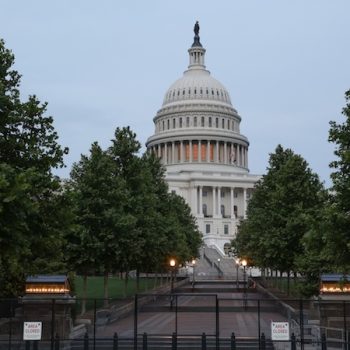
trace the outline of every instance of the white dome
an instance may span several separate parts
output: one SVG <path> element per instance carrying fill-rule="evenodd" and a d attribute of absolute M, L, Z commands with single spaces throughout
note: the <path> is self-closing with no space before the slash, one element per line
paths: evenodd
<path fill-rule="evenodd" d="M 209 71 L 202 68 L 198 69 L 190 69 L 186 71 L 183 76 L 172 84 L 165 95 L 163 103 L 163 107 L 164 107 L 170 104 L 188 101 L 195 102 L 197 101 L 203 103 L 203 100 L 213 103 L 213 101 L 228 105 L 232 107 L 229 94 L 225 87 L 217 80 L 211 76 Z"/>

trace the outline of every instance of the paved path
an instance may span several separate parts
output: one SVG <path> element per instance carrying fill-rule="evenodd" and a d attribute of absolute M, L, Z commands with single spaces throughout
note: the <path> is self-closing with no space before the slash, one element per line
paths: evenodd
<path fill-rule="evenodd" d="M 141 334 L 145 332 L 149 334 L 171 334 L 176 331 L 181 335 L 200 334 L 205 333 L 214 335 L 216 331 L 216 296 L 207 293 L 199 294 L 193 295 L 183 295 L 179 294 L 177 297 L 177 308 L 174 299 L 172 309 L 169 295 L 158 296 L 151 302 L 146 305 L 139 307 L 139 311 L 137 315 L 137 333 Z M 247 293 L 247 308 L 244 308 L 243 298 L 245 293 L 240 292 L 222 293 L 218 292 L 217 294 L 219 309 L 219 317 L 218 317 L 220 336 L 229 337 L 233 331 L 237 337 L 257 337 L 260 323 L 260 331 L 265 333 L 269 338 L 270 334 L 270 321 L 286 321 L 285 317 L 281 314 L 272 301 L 263 300 L 265 297 L 258 293 Z M 134 332 L 134 314 L 130 315 L 113 323 L 102 326 L 97 328 L 97 337 L 111 337 L 116 332 L 121 336 L 133 336 Z M 219 282 L 210 286 L 213 292 L 227 286 L 227 284 Z M 199 281 L 195 289 L 208 288 L 206 284 L 201 285 Z M 259 316 L 257 306 L 260 298 L 260 318 Z"/>

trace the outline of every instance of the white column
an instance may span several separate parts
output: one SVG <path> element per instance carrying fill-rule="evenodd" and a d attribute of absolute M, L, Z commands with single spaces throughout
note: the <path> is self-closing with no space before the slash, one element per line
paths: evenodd
<path fill-rule="evenodd" d="M 220 142 L 216 141 L 216 161 L 218 164 L 219 160 L 219 143 Z"/>
<path fill-rule="evenodd" d="M 246 166 L 248 169 L 248 148 L 246 148 Z"/>
<path fill-rule="evenodd" d="M 165 164 L 168 164 L 168 157 L 167 159 L 168 155 L 167 143 L 165 143 L 164 156 L 164 160 Z"/>
<path fill-rule="evenodd" d="M 207 162 L 210 162 L 210 140 L 208 140 L 207 143 Z"/>
<path fill-rule="evenodd" d="M 234 164 L 234 155 L 233 157 L 234 152 L 233 143 L 231 143 L 230 152 L 230 164 Z"/>
<path fill-rule="evenodd" d="M 221 208 L 221 187 L 218 187 L 218 216 L 221 217 L 222 217 Z"/>
<path fill-rule="evenodd" d="M 203 208 L 202 199 L 202 186 L 199 186 L 199 212 L 200 216 L 203 216 L 203 211 L 202 206 Z"/>
<path fill-rule="evenodd" d="M 214 187 L 212 187 L 213 201 L 213 217 L 217 216 L 216 215 L 216 195 L 215 197 L 216 188 Z"/>
<path fill-rule="evenodd" d="M 241 166 L 241 162 L 240 151 L 240 146 L 241 145 L 237 144 L 237 165 L 240 166 Z"/>
<path fill-rule="evenodd" d="M 183 163 L 183 141 L 180 141 L 180 163 Z"/>
<path fill-rule="evenodd" d="M 175 161 L 175 142 L 172 142 L 172 162 L 174 165 Z"/>
<path fill-rule="evenodd" d="M 201 162 L 202 158 L 201 160 L 201 140 L 199 140 L 198 143 L 198 162 Z"/>
<path fill-rule="evenodd" d="M 227 142 L 224 142 L 224 164 L 227 164 Z"/>
<path fill-rule="evenodd" d="M 231 219 L 235 219 L 234 214 L 234 189 L 232 186 L 230 189 L 230 199 L 231 197 L 230 206 L 230 213 Z"/>
<path fill-rule="evenodd" d="M 192 162 L 193 161 L 192 148 L 192 140 L 190 140 L 189 143 L 189 152 L 190 154 L 189 158 L 189 162 Z"/>
<path fill-rule="evenodd" d="M 161 146 L 162 145 L 158 144 L 158 157 L 161 158 Z"/>
<path fill-rule="evenodd" d="M 243 214 L 244 218 L 246 218 L 246 214 L 247 200 L 247 189 L 245 188 L 243 188 Z"/>

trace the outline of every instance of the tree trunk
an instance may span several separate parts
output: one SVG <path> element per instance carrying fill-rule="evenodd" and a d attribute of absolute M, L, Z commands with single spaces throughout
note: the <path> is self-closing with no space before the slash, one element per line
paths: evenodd
<path fill-rule="evenodd" d="M 139 293 L 140 289 L 140 284 L 139 286 L 140 280 L 140 273 L 138 268 L 136 271 L 136 293 Z"/>
<path fill-rule="evenodd" d="M 108 271 L 105 271 L 104 274 L 104 307 L 108 307 Z"/>
<path fill-rule="evenodd" d="M 125 272 L 124 279 L 124 289 L 123 294 L 124 298 L 126 298 L 128 294 L 128 284 L 129 280 L 128 276 L 128 272 Z"/>
<path fill-rule="evenodd" d="M 87 274 L 84 274 L 83 277 L 83 297 L 81 305 L 81 315 L 85 314 L 86 310 L 86 306 L 87 290 Z"/>

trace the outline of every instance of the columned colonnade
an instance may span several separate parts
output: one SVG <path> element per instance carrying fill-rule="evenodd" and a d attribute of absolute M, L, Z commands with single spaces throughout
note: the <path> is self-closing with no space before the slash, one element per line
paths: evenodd
<path fill-rule="evenodd" d="M 223 141 L 199 140 L 183 140 L 179 141 L 164 142 L 149 147 L 155 155 L 161 158 L 164 164 L 172 164 L 188 162 L 210 162 L 226 164 L 234 164 L 243 167 L 248 168 L 248 147 L 245 145 L 231 142 Z"/>
<path fill-rule="evenodd" d="M 196 214 L 201 217 L 205 217 L 222 218 L 223 216 L 227 218 L 236 219 L 238 218 L 238 204 L 241 204 L 243 201 L 242 215 L 241 216 L 245 218 L 246 217 L 247 201 L 248 198 L 247 193 L 248 188 L 242 187 L 234 187 L 208 186 L 196 186 L 192 189 L 195 193 L 194 197 L 195 200 L 194 207 Z M 211 201 L 212 199 L 211 213 L 208 209 L 207 213 L 203 208 L 203 188 L 205 187 L 206 190 L 211 189 Z M 243 193 L 242 201 L 235 200 L 235 189 L 241 189 Z M 225 204 L 222 200 L 222 191 L 229 192 L 230 196 L 229 202 L 226 199 Z M 226 204 L 225 208 L 229 206 L 230 210 L 222 212 L 222 205 Z"/>

